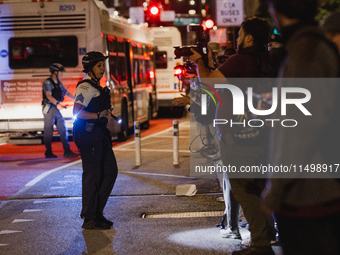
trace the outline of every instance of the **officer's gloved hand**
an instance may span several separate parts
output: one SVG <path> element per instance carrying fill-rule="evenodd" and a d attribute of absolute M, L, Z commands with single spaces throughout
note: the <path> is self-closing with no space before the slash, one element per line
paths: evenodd
<path fill-rule="evenodd" d="M 109 119 L 111 116 L 111 110 L 109 109 L 105 110 L 102 110 L 104 111 L 100 112 L 98 117 L 101 118 L 103 117 Z"/>
<path fill-rule="evenodd" d="M 103 111 L 99 113 L 99 116 L 98 114 L 100 124 L 104 125 L 105 127 L 107 124 L 110 117 L 111 119 L 111 110 L 109 109 L 105 110 L 103 110 Z"/>

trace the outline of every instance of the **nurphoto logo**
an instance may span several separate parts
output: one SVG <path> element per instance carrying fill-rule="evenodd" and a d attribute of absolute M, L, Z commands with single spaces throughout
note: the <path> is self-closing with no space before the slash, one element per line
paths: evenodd
<path fill-rule="evenodd" d="M 278 88 L 273 86 L 271 104 L 269 109 L 256 109 L 254 106 L 254 95 L 252 86 L 247 88 L 247 105 L 245 105 L 245 96 L 242 90 L 237 86 L 230 84 L 215 84 L 214 88 L 206 84 L 202 84 L 209 88 L 216 96 L 220 103 L 220 107 L 222 107 L 222 102 L 220 97 L 216 90 L 217 89 L 226 89 L 230 91 L 233 99 L 233 114 L 234 116 L 247 114 L 245 110 L 247 106 L 247 111 L 258 116 L 267 116 L 275 112 L 278 106 Z M 312 115 L 303 104 L 307 103 L 311 99 L 311 95 L 310 91 L 304 88 L 294 87 L 282 87 L 280 91 L 281 97 L 281 116 L 286 116 L 287 112 L 287 105 L 294 105 L 306 116 L 310 116 Z M 282 126 L 287 127 L 294 127 L 298 124 L 296 120 L 292 119 L 282 119 L 284 120 L 276 119 L 245 119 L 241 122 L 236 122 L 232 120 L 220 119 L 214 119 L 213 126 L 230 123 L 230 125 L 240 125 L 252 127 L 262 127 L 265 121 L 270 122 L 272 127 L 274 126 L 274 122 L 280 121 Z M 217 103 L 212 93 L 206 89 L 200 87 L 200 89 L 208 94 L 201 94 L 201 115 L 207 115 L 207 95 L 209 95 L 217 107 Z M 287 93 L 297 93 L 305 96 L 301 98 L 287 98 Z M 293 125 L 288 125 L 289 122 L 293 122 Z"/>

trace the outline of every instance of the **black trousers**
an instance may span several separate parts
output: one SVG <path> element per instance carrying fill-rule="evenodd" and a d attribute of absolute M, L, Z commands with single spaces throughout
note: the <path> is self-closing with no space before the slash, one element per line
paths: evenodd
<path fill-rule="evenodd" d="M 340 255 L 340 231 L 339 233 L 340 225 L 340 214 L 339 212 L 332 215 L 322 217 L 300 218 L 286 217 L 279 214 L 275 215 L 277 221 L 280 241 L 281 241 L 283 251 L 285 255 L 318 255 L 322 254 L 329 255 Z"/>
<path fill-rule="evenodd" d="M 118 169 L 115 156 L 112 150 L 112 146 L 111 142 L 107 141 L 95 146 L 84 146 L 78 147 L 82 160 L 83 171 L 82 180 L 82 208 L 81 217 L 87 219 L 95 219 L 98 215 L 102 214 L 117 177 Z"/>

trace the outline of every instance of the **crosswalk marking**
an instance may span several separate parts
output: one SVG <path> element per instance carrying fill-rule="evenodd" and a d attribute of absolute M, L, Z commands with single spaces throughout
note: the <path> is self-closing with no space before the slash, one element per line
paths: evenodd
<path fill-rule="evenodd" d="M 44 192 L 43 197 L 51 197 L 55 195 L 51 193 L 50 193 L 45 193 Z"/>
<path fill-rule="evenodd" d="M 65 175 L 64 178 L 76 178 L 80 177 L 80 175 Z"/>
<path fill-rule="evenodd" d="M 66 187 L 52 187 L 50 188 L 51 190 L 56 189 L 64 189 Z"/>
<path fill-rule="evenodd" d="M 10 230 L 2 230 L 1 232 L 0 230 L 0 234 L 9 234 L 22 232 L 24 231 Z"/>
<path fill-rule="evenodd" d="M 42 209 L 24 209 L 23 212 L 37 212 L 44 211 Z"/>
<path fill-rule="evenodd" d="M 42 200 L 36 200 L 38 201 L 34 201 L 33 204 L 46 203 L 48 203 L 52 201 Z"/>
<path fill-rule="evenodd" d="M 11 223 L 16 223 L 27 222 L 31 222 L 36 220 L 34 219 L 16 219 Z"/>
<path fill-rule="evenodd" d="M 70 180 L 66 180 L 64 181 L 59 181 L 57 182 L 62 184 L 63 183 L 71 183 L 75 182 Z"/>

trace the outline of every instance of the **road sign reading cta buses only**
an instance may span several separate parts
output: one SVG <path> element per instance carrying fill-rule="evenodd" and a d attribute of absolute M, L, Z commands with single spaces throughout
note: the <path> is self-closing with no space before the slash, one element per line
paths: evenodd
<path fill-rule="evenodd" d="M 240 26 L 244 19 L 244 6 L 243 1 L 233 0 L 227 0 L 229 1 L 221 0 L 216 0 L 216 18 L 217 18 L 216 22 L 218 27 L 231 27 Z"/>

